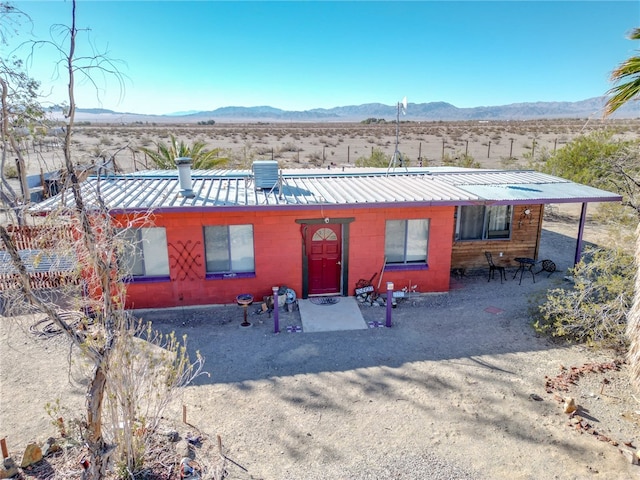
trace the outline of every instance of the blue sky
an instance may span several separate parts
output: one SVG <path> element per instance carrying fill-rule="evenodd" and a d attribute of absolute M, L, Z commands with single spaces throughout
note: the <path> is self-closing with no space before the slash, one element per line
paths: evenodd
<path fill-rule="evenodd" d="M 193 110 L 212 110 L 219 107 L 267 105 L 288 110 L 301 110 L 378 102 L 393 106 L 406 95 L 410 103 L 444 101 L 461 108 L 538 101 L 576 101 L 603 95 L 611 86 L 608 75 L 617 64 L 640 50 L 640 45 L 626 38 L 632 28 L 640 26 L 640 1 L 451 1 L 369 2 L 289 1 L 231 2 L 209 1 L 78 1 L 77 27 L 90 29 L 90 35 L 79 34 L 79 54 L 88 54 L 90 45 L 115 59 L 126 78 L 123 93 L 115 80 L 94 75 L 99 91 L 87 82 L 77 82 L 76 103 L 82 108 L 99 107 L 125 112 L 157 114 Z M 50 39 L 51 24 L 70 24 L 71 2 L 59 0 L 11 2 L 31 17 L 31 23 L 22 21 L 20 36 L 11 38 L 11 46 L 28 39 Z M 49 103 L 62 102 L 66 97 L 65 82 L 55 78 L 56 53 L 51 49 L 40 48 L 29 61 L 29 74 L 41 82 Z M 18 57 L 26 58 L 26 50 L 17 50 Z"/>

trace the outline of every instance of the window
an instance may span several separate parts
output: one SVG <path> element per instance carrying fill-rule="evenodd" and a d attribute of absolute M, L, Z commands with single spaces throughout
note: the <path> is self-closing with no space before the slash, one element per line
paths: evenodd
<path fill-rule="evenodd" d="M 413 219 L 411 220 L 390 220 L 386 221 L 385 237 L 385 254 L 388 264 L 407 264 L 426 263 L 427 259 L 428 236 L 429 232 L 429 219 Z"/>
<path fill-rule="evenodd" d="M 499 205 L 497 206 L 464 206 L 458 207 L 458 216 L 456 226 L 456 240 L 482 240 L 505 239 L 510 239 L 512 218 L 512 205 Z"/>
<path fill-rule="evenodd" d="M 124 240 L 126 245 L 123 256 L 121 259 L 121 265 L 130 276 L 169 276 L 169 263 L 165 228 L 161 227 L 152 227 L 150 228 L 130 228 L 123 231 Z"/>
<path fill-rule="evenodd" d="M 337 235 L 332 229 L 328 228 L 319 228 L 314 234 L 311 241 L 321 241 L 325 240 L 330 241 L 337 241 Z"/>
<path fill-rule="evenodd" d="M 229 226 L 208 226 L 204 227 L 206 265 L 206 273 L 249 273 L 255 271 L 253 231 L 253 225 L 231 225 Z"/>

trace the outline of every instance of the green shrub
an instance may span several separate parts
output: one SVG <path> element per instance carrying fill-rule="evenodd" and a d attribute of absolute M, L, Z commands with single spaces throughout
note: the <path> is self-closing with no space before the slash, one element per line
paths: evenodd
<path fill-rule="evenodd" d="M 360 167 L 388 167 L 391 160 L 391 156 L 385 154 L 381 149 L 373 148 L 370 157 L 362 156 L 357 158 L 355 162 L 355 166 Z"/>
<path fill-rule="evenodd" d="M 18 178 L 18 170 L 16 166 L 14 165 L 6 165 L 4 169 L 4 174 L 5 178 L 9 179 Z"/>
<path fill-rule="evenodd" d="M 442 164 L 446 166 L 453 166 L 465 168 L 481 168 L 481 164 L 477 161 L 475 161 L 474 157 L 468 154 L 458 154 L 453 156 L 448 153 L 446 153 L 442 159 Z"/>
<path fill-rule="evenodd" d="M 572 342 L 583 343 L 621 349 L 626 348 L 627 340 L 625 336 L 626 316 L 633 300 L 634 266 L 633 257 L 620 249 L 605 249 L 597 248 L 587 250 L 583 259 L 572 269 L 573 285 L 549 290 L 546 295 L 546 301 L 538 306 L 534 314 L 534 328 L 539 332 Z"/>

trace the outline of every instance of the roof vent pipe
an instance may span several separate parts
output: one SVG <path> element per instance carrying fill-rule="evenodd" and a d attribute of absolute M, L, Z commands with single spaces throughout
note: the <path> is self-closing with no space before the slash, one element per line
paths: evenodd
<path fill-rule="evenodd" d="M 192 189 L 191 166 L 193 162 L 190 157 L 179 157 L 174 160 L 178 168 L 178 172 L 180 187 L 181 191 L 180 192 L 184 197 L 191 198 L 195 196 L 195 195 Z"/>

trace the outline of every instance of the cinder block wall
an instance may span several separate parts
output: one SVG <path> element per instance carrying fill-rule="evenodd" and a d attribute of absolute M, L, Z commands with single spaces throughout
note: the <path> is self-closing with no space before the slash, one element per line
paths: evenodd
<path fill-rule="evenodd" d="M 347 292 L 352 295 L 358 279 L 368 279 L 377 272 L 373 283 L 377 286 L 384 261 L 385 220 L 390 219 L 431 219 L 428 250 L 428 268 L 414 269 L 410 268 L 396 269 L 390 266 L 383 274 L 380 290 L 385 290 L 387 281 L 394 282 L 396 290 L 415 284 L 418 292 L 439 292 L 448 291 L 451 265 L 454 207 L 393 207 L 314 209 L 291 209 L 250 211 L 228 210 L 193 212 L 159 213 L 154 214 L 155 225 L 166 227 L 171 280 L 131 282 L 127 289 L 127 307 L 132 308 L 154 308 L 193 305 L 234 303 L 238 294 L 250 292 L 258 302 L 271 293 L 273 286 L 285 285 L 301 294 L 303 280 L 302 241 L 301 225 L 295 220 L 318 218 L 354 218 L 345 228 L 349 228 L 349 242 L 342 256 L 348 255 Z M 203 227 L 208 225 L 252 224 L 254 230 L 255 276 L 244 278 L 207 279 Z"/>

